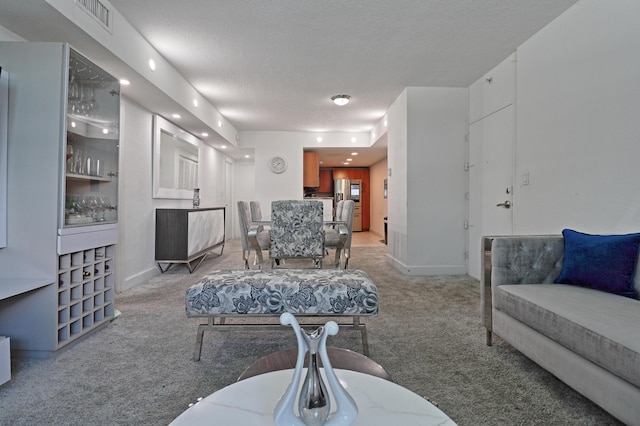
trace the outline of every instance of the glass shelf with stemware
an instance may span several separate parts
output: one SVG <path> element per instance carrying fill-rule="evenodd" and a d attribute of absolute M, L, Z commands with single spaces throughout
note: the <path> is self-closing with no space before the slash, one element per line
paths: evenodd
<path fill-rule="evenodd" d="M 64 177 L 64 213 L 60 228 L 73 228 L 100 225 L 108 223 L 117 223 L 119 127 L 119 82 L 75 50 L 70 48 L 67 84 L 66 126 Z"/>
<path fill-rule="evenodd" d="M 112 181 L 112 177 L 106 176 L 108 177 L 99 176 L 83 175 L 71 173 L 66 173 L 66 177 L 67 179 L 88 180 L 94 180 L 104 182 L 108 182 Z"/>

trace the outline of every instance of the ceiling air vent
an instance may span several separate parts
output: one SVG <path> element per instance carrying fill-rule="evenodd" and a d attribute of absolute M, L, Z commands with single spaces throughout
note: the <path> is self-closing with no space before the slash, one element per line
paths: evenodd
<path fill-rule="evenodd" d="M 76 5 L 78 6 L 87 13 L 111 33 L 112 32 L 113 18 L 113 11 L 111 5 L 103 1 L 97 0 L 75 0 Z"/>

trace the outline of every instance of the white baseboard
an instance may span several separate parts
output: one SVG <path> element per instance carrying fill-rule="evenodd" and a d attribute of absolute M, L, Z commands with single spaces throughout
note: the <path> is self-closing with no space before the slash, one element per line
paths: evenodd
<path fill-rule="evenodd" d="M 126 278 L 123 283 L 122 288 L 117 289 L 118 292 L 123 292 L 131 289 L 142 283 L 143 283 L 155 276 L 160 274 L 159 268 L 150 268 L 136 274 Z"/>
<path fill-rule="evenodd" d="M 437 265 L 433 266 L 429 265 L 408 265 L 400 261 L 387 253 L 387 262 L 393 266 L 396 269 L 405 275 L 410 276 L 419 276 L 442 275 L 467 275 L 467 270 L 466 265 Z"/>

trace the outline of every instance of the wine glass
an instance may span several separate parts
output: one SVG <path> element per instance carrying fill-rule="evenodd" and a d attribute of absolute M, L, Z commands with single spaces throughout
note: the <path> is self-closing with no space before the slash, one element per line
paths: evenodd
<path fill-rule="evenodd" d="M 84 85 L 81 81 L 80 86 L 80 100 L 78 104 L 78 109 L 80 114 L 84 115 L 88 115 L 90 111 L 90 103 L 85 99 L 84 94 Z"/>
<path fill-rule="evenodd" d="M 74 168 L 74 156 L 73 158 L 74 153 L 74 149 L 72 145 L 71 144 L 67 144 L 66 151 L 66 169 L 68 173 L 72 173 Z"/>
<path fill-rule="evenodd" d="M 95 114 L 99 107 L 97 102 L 95 98 L 94 88 L 93 84 L 90 88 L 90 96 L 91 96 L 88 102 L 89 102 L 89 111 Z"/>

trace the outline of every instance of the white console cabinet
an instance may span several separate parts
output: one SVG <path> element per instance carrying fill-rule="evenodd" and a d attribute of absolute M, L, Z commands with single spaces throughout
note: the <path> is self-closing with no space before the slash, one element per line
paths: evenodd
<path fill-rule="evenodd" d="M 44 357 L 109 321 L 114 314 L 115 254 L 118 237 L 117 208 L 120 92 L 118 81 L 65 43 L 0 42 L 0 67 L 10 75 L 8 87 L 8 157 L 6 206 L 7 218 L 6 247 L 0 248 L 0 335 L 10 337 L 12 355 Z"/>

